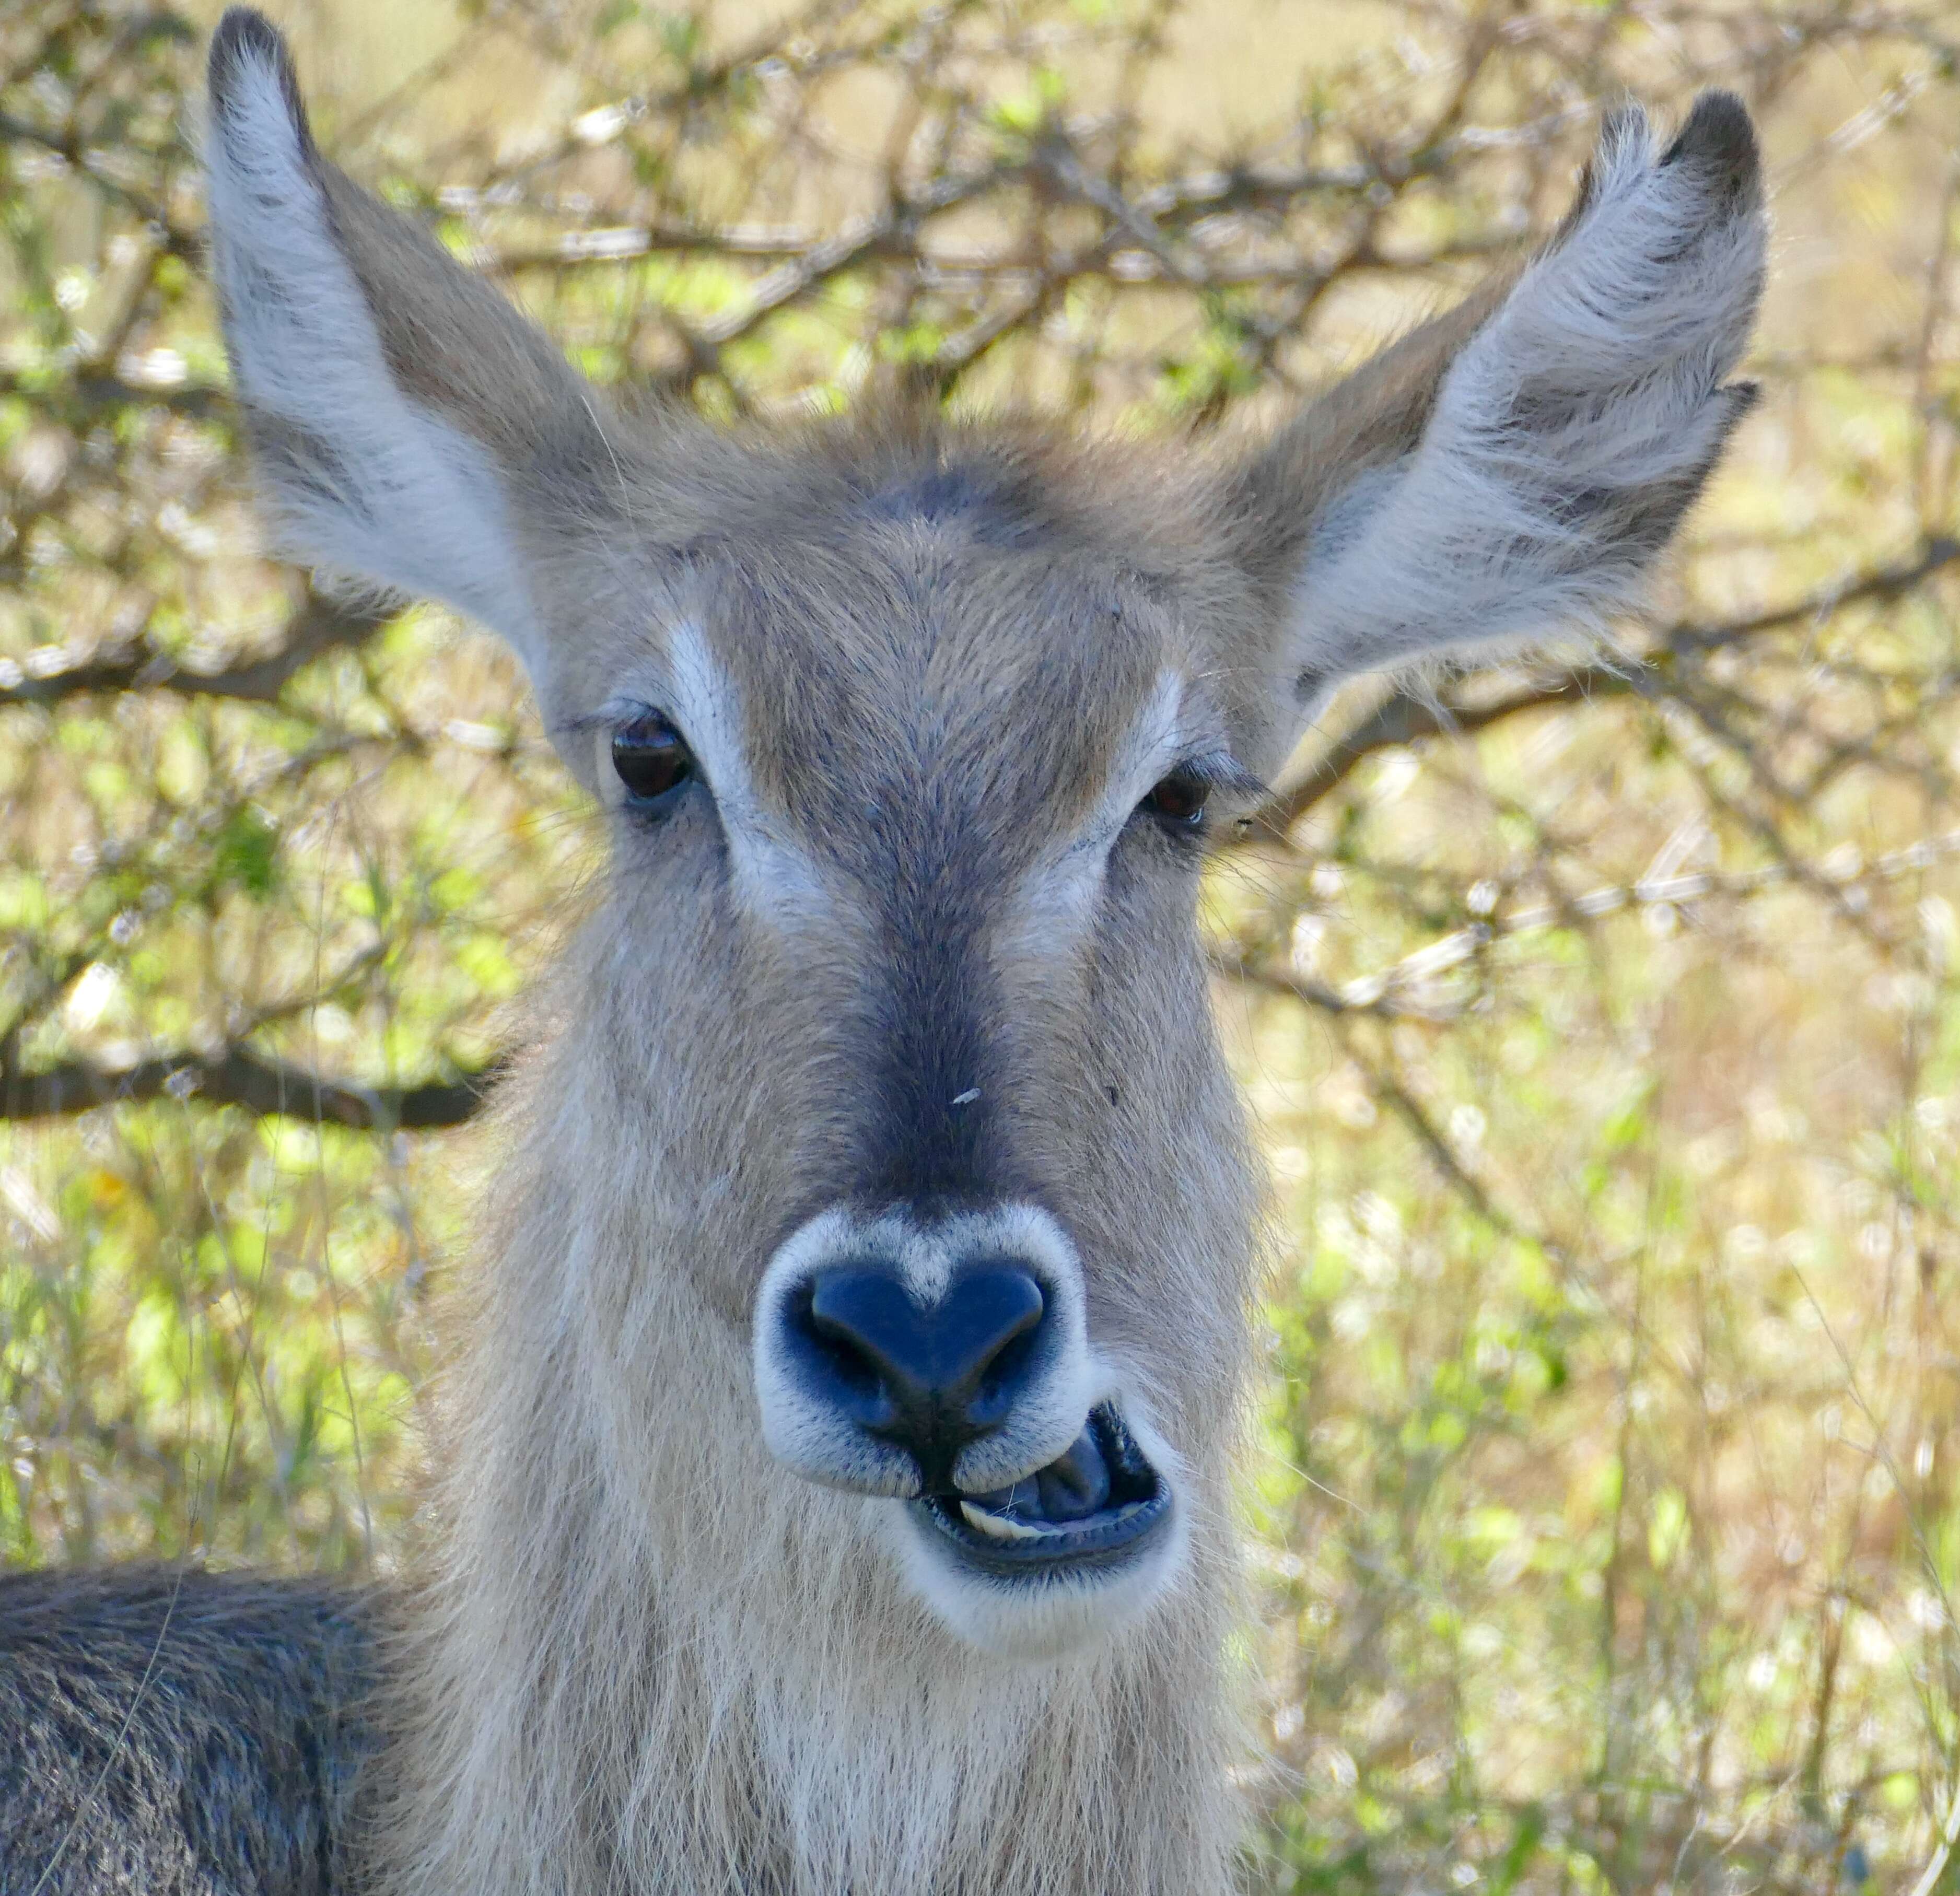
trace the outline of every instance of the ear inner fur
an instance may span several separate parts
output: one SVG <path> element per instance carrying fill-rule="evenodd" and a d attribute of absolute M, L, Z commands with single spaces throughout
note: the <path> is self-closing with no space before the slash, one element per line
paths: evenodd
<path fill-rule="evenodd" d="M 1521 640 L 1604 631 L 1612 618 L 1637 607 L 1655 562 L 1754 396 L 1749 384 L 1729 383 L 1760 301 L 1766 243 L 1756 151 L 1745 110 L 1730 94 L 1708 94 L 1660 155 L 1646 116 L 1631 107 L 1609 116 L 1572 212 L 1541 254 L 1421 329 L 1316 403 L 1250 463 L 1239 490 L 1242 555 L 1262 588 L 1285 600 L 1273 677 L 1308 713 L 1341 677 L 1446 657 L 1497 657 Z M 1286 720 L 1278 742 L 1283 751 L 1298 725 Z"/>

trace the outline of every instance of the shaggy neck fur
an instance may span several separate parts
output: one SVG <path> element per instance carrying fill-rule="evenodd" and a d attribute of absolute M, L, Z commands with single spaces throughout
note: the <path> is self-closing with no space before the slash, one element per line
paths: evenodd
<path fill-rule="evenodd" d="M 883 1503 L 818 1490 L 770 1463 L 759 1442 L 746 1358 L 737 1335 L 667 1261 L 727 1237 L 712 1191 L 682 1202 L 653 1182 L 619 1191 L 609 1181 L 648 1179 L 618 1102 L 573 1080 L 609 1026 L 593 1020 L 565 1026 L 512 1083 L 496 1144 L 513 1159 L 495 1195 L 501 1234 L 450 1333 L 479 1339 L 451 1365 L 441 1401 L 441 1471 L 429 1512 L 430 1560 L 411 1596 L 392 1755 L 379 1761 L 376 1861 L 390 1896 L 670 1891 L 700 1896 L 1198 1896 L 1227 1889 L 1237 1821 L 1226 1786 L 1233 1737 L 1220 1686 L 1220 1652 L 1234 1607 L 1233 1560 L 1225 1508 L 1234 1403 L 1196 1426 L 1179 1417 L 1196 1503 L 1190 1572 L 1143 1620 L 1083 1658 L 1018 1666 L 959 1646 L 903 1589 L 877 1525 Z M 560 991 L 593 991 L 568 967 Z"/>

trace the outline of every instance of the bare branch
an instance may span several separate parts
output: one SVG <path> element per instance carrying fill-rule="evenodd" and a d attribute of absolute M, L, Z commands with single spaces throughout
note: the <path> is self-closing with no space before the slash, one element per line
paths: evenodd
<path fill-rule="evenodd" d="M 1492 942 L 1556 927 L 1576 927 L 1628 909 L 1683 906 L 1717 899 L 1739 900 L 1793 885 L 1828 902 L 1845 921 L 1861 926 L 1876 887 L 1917 874 L 1960 854 L 1960 829 L 1928 835 L 1869 860 L 1849 851 L 1822 865 L 1803 862 L 1770 828 L 1764 837 L 1771 859 L 1748 869 L 1677 873 L 1599 886 L 1560 902 L 1535 903 L 1454 929 L 1374 972 L 1334 985 L 1301 973 L 1281 956 L 1255 957 L 1252 952 L 1224 943 L 1213 950 L 1211 965 L 1219 976 L 1258 991 L 1296 999 L 1329 1016 L 1444 1022 L 1461 1016 L 1474 995 L 1439 991 L 1434 984 L 1472 965 Z"/>
<path fill-rule="evenodd" d="M 272 655 L 221 672 L 202 673 L 179 666 L 166 654 L 139 650 L 62 666 L 57 647 L 52 668 L 43 670 L 0 660 L 0 706 L 31 704 L 45 706 L 81 695 L 158 689 L 190 697 L 212 697 L 263 703 L 275 701 L 291 676 L 329 650 L 359 644 L 392 616 L 392 609 L 344 606 L 312 593 L 291 622 L 285 643 Z"/>
<path fill-rule="evenodd" d="M 361 1131 L 431 1130 L 463 1125 L 477 1114 L 502 1067 L 498 1061 L 450 1083 L 429 1083 L 405 1087 L 364 1087 L 334 1080 L 234 1046 L 208 1058 L 189 1054 L 161 1057 L 121 1070 L 78 1060 L 36 1073 L 0 1077 L 0 1118 L 17 1120 L 72 1116 L 113 1105 L 192 1097 L 266 1116 L 278 1115 Z"/>
<path fill-rule="evenodd" d="M 194 421 L 212 420 L 228 409 L 230 399 L 226 390 L 205 384 L 149 384 L 98 368 L 85 368 L 58 381 L 20 374 L 0 374 L 0 396 L 26 398 L 49 409 L 77 410 L 83 420 L 145 408 L 163 408 Z"/>
<path fill-rule="evenodd" d="M 1673 661 L 1735 644 L 1810 619 L 1823 619 L 1846 605 L 1895 600 L 1960 561 L 1960 542 L 1937 538 L 1917 559 L 1815 592 L 1782 608 L 1720 624 L 1685 624 L 1673 628 L 1647 651 L 1638 670 L 1580 666 L 1489 702 L 1466 702 L 1398 690 L 1328 747 L 1297 784 L 1287 788 L 1249 833 L 1252 837 L 1281 835 L 1341 784 L 1367 756 L 1432 735 L 1475 733 L 1523 712 L 1632 694 L 1653 698 L 1666 695 L 1667 673 Z"/>
<path fill-rule="evenodd" d="M 1246 838 L 1287 834 L 1298 821 L 1341 784 L 1367 756 L 1432 735 L 1470 735 L 1528 711 L 1574 704 L 1639 691 L 1651 695 L 1659 686 L 1651 673 L 1583 666 L 1536 686 L 1528 686 L 1486 704 L 1463 703 L 1398 691 L 1390 695 L 1318 759 L 1309 775 L 1282 794 L 1249 830 Z"/>

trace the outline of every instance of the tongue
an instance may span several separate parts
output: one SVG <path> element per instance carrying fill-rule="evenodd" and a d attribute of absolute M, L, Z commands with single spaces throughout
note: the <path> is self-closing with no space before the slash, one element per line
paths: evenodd
<path fill-rule="evenodd" d="M 1010 1487 L 975 1497 L 982 1506 L 1025 1520 L 1063 1522 L 1085 1519 L 1103 1509 L 1109 1503 L 1111 1482 L 1109 1467 L 1092 1429 L 1085 1429 L 1061 1458 Z"/>

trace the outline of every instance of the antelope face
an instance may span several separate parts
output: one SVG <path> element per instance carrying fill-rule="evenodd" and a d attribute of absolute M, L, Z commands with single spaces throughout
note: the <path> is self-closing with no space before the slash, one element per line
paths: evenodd
<path fill-rule="evenodd" d="M 1026 448 L 937 418 L 774 443 L 717 434 L 674 414 L 625 419 L 491 289 L 326 164 L 312 145 L 285 46 L 258 15 L 233 12 L 213 42 L 209 172 L 214 255 L 234 367 L 276 533 L 301 558 L 461 607 L 503 634 L 523 658 L 565 759 L 611 813 L 615 866 L 579 996 L 581 1087 L 605 1109 L 567 1133 L 587 1177 L 628 1181 L 567 1248 L 606 1259 L 556 1300 L 594 1350 L 645 1324 L 643 1272 L 707 1312 L 700 1376 L 743 1370 L 754 1406 L 714 1424 L 648 1399 L 615 1414 L 652 1432 L 706 1425 L 765 1445 L 800 1496 L 836 1490 L 835 1526 L 891 1548 L 928 1610 L 959 1640 L 1021 1657 L 1083 1646 L 1175 1588 L 1182 1564 L 1223 1543 L 1228 1442 L 1247 1349 L 1251 1178 L 1211 1026 L 1194 915 L 1198 862 L 1344 676 L 1590 628 L 1628 608 L 1749 400 L 1731 374 L 1758 301 L 1764 243 L 1753 138 L 1738 101 L 1708 94 L 1664 151 L 1637 111 L 1615 116 L 1557 241 L 1314 402 L 1267 445 L 1233 457 Z M 650 1491 L 648 1507 L 722 1505 Z"/>
<path fill-rule="evenodd" d="M 1252 1194 L 1233 1097 L 1214 1043 L 1194 908 L 1201 857 L 1258 796 L 1172 578 L 1127 561 L 1114 517 L 1056 511 L 1045 475 L 978 446 L 921 467 L 902 453 L 785 470 L 734 508 L 746 523 L 722 550 L 692 549 L 686 573 L 650 575 L 660 622 L 617 644 L 601 712 L 585 715 L 593 778 L 616 822 L 617 933 L 714 943 L 695 964 L 727 1014 L 768 1024 L 734 1142 L 780 1146 L 744 1239 L 700 1266 L 711 1297 L 746 1327 L 762 1438 L 788 1474 L 877 1502 L 840 1508 L 839 1521 L 869 1519 L 928 1607 L 965 1640 L 1015 1656 L 1073 1646 L 1122 1622 L 1175 1582 L 1188 1538 L 1192 1417 L 1229 1416 L 1244 1306 Z"/>

